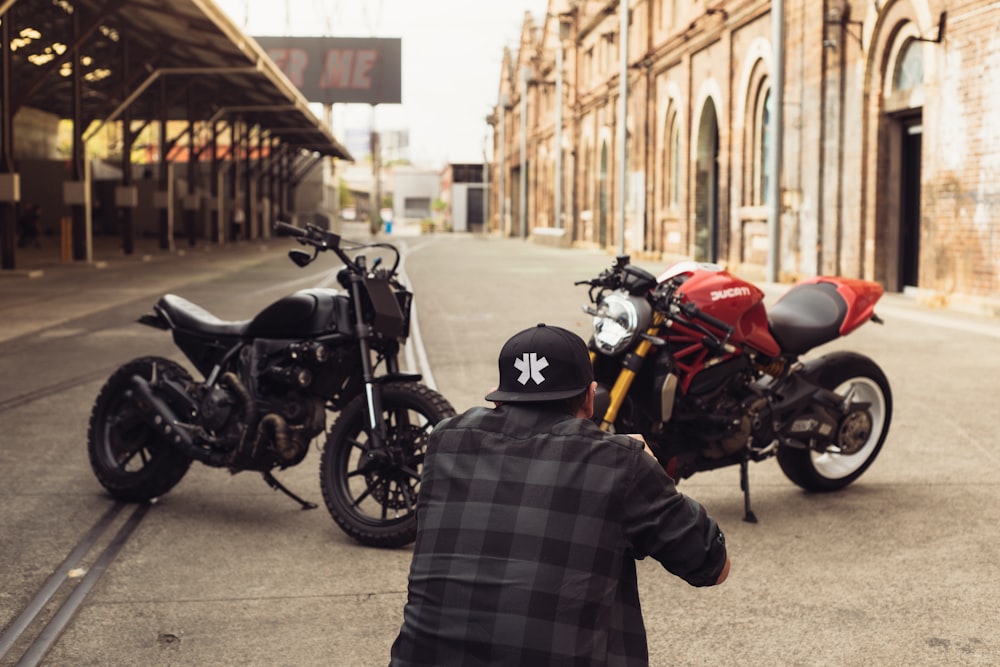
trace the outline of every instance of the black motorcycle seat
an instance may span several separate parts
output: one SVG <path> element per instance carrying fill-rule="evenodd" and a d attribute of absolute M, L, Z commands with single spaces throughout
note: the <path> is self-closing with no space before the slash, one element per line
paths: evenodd
<path fill-rule="evenodd" d="M 156 306 L 169 321 L 173 328 L 196 332 L 214 336 L 236 337 L 241 336 L 249 324 L 249 320 L 235 321 L 228 321 L 222 320 L 196 304 L 182 297 L 170 293 L 161 297 Z"/>
<path fill-rule="evenodd" d="M 847 310 L 847 303 L 837 291 L 836 284 L 820 282 L 795 286 L 784 295 L 768 312 L 768 319 L 771 333 L 783 350 L 797 354 L 801 354 L 817 346 L 830 341 L 840 336 L 840 328 L 846 316 Z"/>

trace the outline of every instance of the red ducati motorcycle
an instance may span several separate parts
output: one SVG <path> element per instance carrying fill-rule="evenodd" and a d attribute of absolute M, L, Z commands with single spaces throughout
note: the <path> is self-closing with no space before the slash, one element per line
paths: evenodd
<path fill-rule="evenodd" d="M 590 349 L 598 384 L 594 417 L 604 430 L 622 433 L 641 433 L 667 472 L 677 480 L 711 469 L 739 464 L 746 521 L 757 522 L 750 503 L 748 464 L 775 456 L 786 477 L 804 489 L 818 492 L 839 490 L 853 482 L 873 463 L 885 441 L 892 415 L 892 395 L 886 376 L 873 360 L 857 353 L 838 351 L 804 361 L 799 357 L 819 346 L 851 332 L 868 320 L 882 323 L 873 310 L 883 291 L 877 283 L 840 277 L 817 277 L 798 282 L 769 310 L 765 309 L 763 291 L 712 263 L 680 262 L 657 277 L 629 263 L 629 256 L 619 256 L 612 267 L 593 279 L 575 283 L 588 285 L 591 304 L 583 309 L 594 317 Z"/>

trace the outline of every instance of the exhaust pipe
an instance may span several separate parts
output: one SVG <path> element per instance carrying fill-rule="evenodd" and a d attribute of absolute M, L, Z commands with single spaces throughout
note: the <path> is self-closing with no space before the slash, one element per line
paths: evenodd
<path fill-rule="evenodd" d="M 139 375 L 133 375 L 130 382 L 130 389 L 125 393 L 147 424 L 152 428 L 170 445 L 193 459 L 214 467 L 221 467 L 225 465 L 224 455 L 220 452 L 211 452 L 195 445 L 188 430 L 178 426 L 179 420 L 171 407 L 161 398 L 154 393 L 148 381 Z"/>

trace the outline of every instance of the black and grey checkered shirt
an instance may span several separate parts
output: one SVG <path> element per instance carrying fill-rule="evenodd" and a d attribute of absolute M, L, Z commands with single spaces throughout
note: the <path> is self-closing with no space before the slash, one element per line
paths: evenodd
<path fill-rule="evenodd" d="M 418 505 L 418 529 L 401 632 L 391 650 L 393 667 L 472 665 L 646 665 L 648 653 L 637 588 L 635 560 L 651 555 L 668 570 L 696 586 L 714 584 L 726 561 L 725 540 L 717 525 L 699 504 L 677 492 L 673 482 L 637 440 L 602 433 L 592 422 L 532 407 L 508 404 L 496 409 L 476 408 L 439 424 L 430 439 Z"/>

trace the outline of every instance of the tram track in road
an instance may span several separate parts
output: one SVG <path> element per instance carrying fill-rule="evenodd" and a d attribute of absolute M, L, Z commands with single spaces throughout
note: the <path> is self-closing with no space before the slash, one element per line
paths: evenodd
<path fill-rule="evenodd" d="M 53 384 L 41 387 L 7 398 L 0 399 L 0 414 L 22 406 L 32 402 L 56 395 L 73 389 L 79 386 L 102 379 L 107 378 L 118 366 L 110 365 L 69 378 Z"/>
<path fill-rule="evenodd" d="M 113 562 L 152 506 L 150 503 L 132 504 L 116 501 L 95 522 L 49 577 L 20 613 L 0 635 L 0 662 L 18 667 L 33 667 L 39 664 L 80 608 L 100 578 Z M 22 654 L 16 663 L 8 661 L 8 654 Z M 102 542 L 117 523 L 118 527 L 108 541 Z"/>

